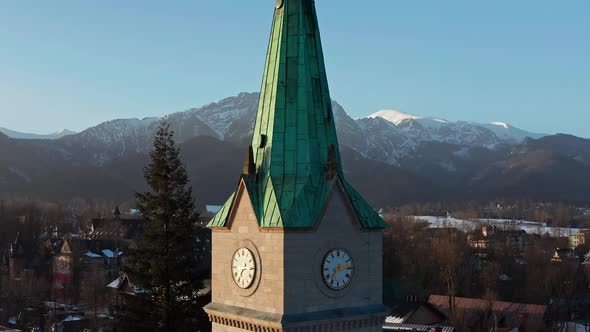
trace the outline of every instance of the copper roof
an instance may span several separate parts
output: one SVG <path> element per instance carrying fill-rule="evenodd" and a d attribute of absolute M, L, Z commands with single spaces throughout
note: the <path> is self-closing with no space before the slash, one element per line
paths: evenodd
<path fill-rule="evenodd" d="M 386 228 L 386 223 L 345 179 L 342 168 L 316 12 L 313 0 L 285 0 L 275 10 L 252 143 L 248 153 L 243 184 L 246 188 L 260 226 L 267 228 L 313 228 L 320 218 L 332 190 L 339 180 L 363 228 Z M 235 192 L 210 223 L 208 227 L 225 227 L 234 202 Z"/>

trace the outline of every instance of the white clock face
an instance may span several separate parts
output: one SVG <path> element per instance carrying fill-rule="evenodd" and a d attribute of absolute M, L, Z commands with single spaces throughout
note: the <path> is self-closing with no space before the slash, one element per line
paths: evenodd
<path fill-rule="evenodd" d="M 332 289 L 337 290 L 343 289 L 349 285 L 352 279 L 354 270 L 353 261 L 351 255 L 343 249 L 332 249 L 325 257 L 322 266 L 322 273 L 323 279 L 327 286 Z"/>
<path fill-rule="evenodd" d="M 232 275 L 234 280 L 238 287 L 245 289 L 249 288 L 252 284 L 254 280 L 256 271 L 256 265 L 254 257 L 252 253 L 249 249 L 245 248 L 241 248 L 236 251 L 233 257 L 232 262 Z"/>

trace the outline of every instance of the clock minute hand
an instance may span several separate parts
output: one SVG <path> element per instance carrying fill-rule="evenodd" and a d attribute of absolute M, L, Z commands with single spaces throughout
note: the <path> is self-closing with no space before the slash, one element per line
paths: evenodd
<path fill-rule="evenodd" d="M 240 270 L 239 275 L 239 279 L 243 278 L 242 277 L 243 272 L 247 269 L 244 267 L 243 266 Z"/>
<path fill-rule="evenodd" d="M 335 280 L 338 273 L 342 270 L 343 270 L 343 267 L 340 263 L 335 269 L 333 275 L 332 274 L 332 279 Z"/>
<path fill-rule="evenodd" d="M 337 274 L 341 271 L 346 270 L 352 268 L 352 265 L 343 266 L 342 264 L 339 264 L 336 268 L 332 276 L 332 279 L 335 279 Z"/>

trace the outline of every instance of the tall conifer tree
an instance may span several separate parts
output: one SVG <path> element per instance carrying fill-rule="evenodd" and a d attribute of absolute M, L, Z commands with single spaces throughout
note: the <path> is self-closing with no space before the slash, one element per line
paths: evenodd
<path fill-rule="evenodd" d="M 138 243 L 138 249 L 131 253 L 128 272 L 140 296 L 152 303 L 136 311 L 143 314 L 128 315 L 146 321 L 157 319 L 158 330 L 171 331 L 195 331 L 198 303 L 198 291 L 203 283 L 195 278 L 198 265 L 196 253 L 195 223 L 198 219 L 187 173 L 179 157 L 180 152 L 173 141 L 173 132 L 168 124 L 162 121 L 155 137 L 153 149 L 150 154 L 151 160 L 143 172 L 149 188 L 147 192 L 136 194 L 138 209 L 147 221 L 144 231 Z M 146 308 L 154 308 L 156 312 L 146 312 Z"/>

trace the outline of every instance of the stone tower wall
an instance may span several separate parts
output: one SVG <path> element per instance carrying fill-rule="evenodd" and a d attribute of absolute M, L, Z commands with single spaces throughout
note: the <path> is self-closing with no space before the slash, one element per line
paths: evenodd
<path fill-rule="evenodd" d="M 336 186 L 319 226 L 314 231 L 306 232 L 289 232 L 285 234 L 285 247 L 284 251 L 286 271 L 285 276 L 285 313 L 292 314 L 323 311 L 333 309 L 357 307 L 382 304 L 382 231 L 364 231 L 356 220 L 349 203 L 338 186 Z M 349 286 L 339 291 L 333 291 L 325 285 L 321 273 L 321 268 L 323 259 L 330 249 L 341 248 L 347 251 L 352 255 L 354 266 L 353 278 Z"/>
<path fill-rule="evenodd" d="M 257 220 L 246 191 L 244 191 L 237 199 L 235 218 L 232 218 L 230 231 L 214 231 L 212 235 L 212 301 L 221 304 L 243 307 L 270 313 L 281 314 L 284 310 L 283 287 L 283 275 L 284 267 L 282 255 L 284 244 L 284 235 L 279 232 L 260 232 Z M 258 273 L 251 289 L 243 290 L 236 285 L 231 274 L 231 263 L 234 253 L 241 247 L 247 247 L 261 260 L 257 262 Z"/>

